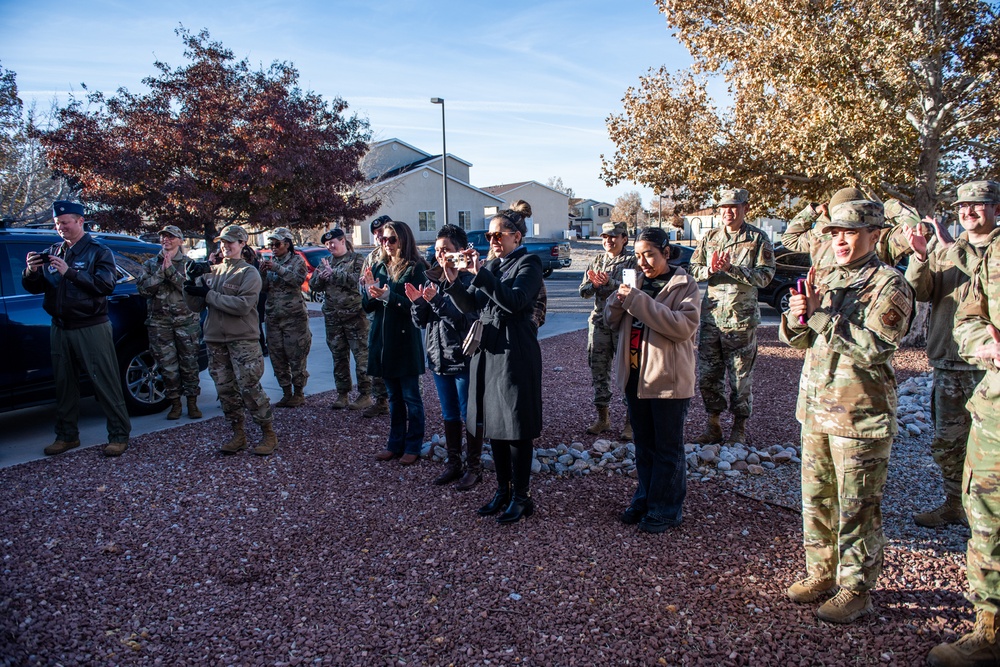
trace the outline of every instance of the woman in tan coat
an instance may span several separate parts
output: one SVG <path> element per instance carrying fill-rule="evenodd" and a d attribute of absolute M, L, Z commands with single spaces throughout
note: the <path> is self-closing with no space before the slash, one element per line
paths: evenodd
<path fill-rule="evenodd" d="M 625 524 L 638 524 L 641 531 L 652 533 L 663 532 L 681 522 L 683 501 L 686 493 L 686 470 L 684 454 L 684 426 L 689 404 L 695 388 L 695 346 L 700 314 L 700 297 L 696 281 L 682 269 L 669 264 L 671 250 L 666 232 L 658 228 L 647 228 L 640 233 L 635 244 L 638 272 L 633 286 L 625 279 L 614 296 L 608 299 L 604 312 L 606 323 L 619 333 L 616 361 L 616 378 L 627 400 L 634 437 L 638 485 L 629 506 L 619 517 Z"/>

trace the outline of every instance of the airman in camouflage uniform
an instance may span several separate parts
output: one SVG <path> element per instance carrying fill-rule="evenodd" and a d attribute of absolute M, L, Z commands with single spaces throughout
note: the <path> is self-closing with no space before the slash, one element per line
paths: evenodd
<path fill-rule="evenodd" d="M 792 295 L 789 312 L 783 313 L 779 333 L 781 340 L 806 352 L 795 415 L 802 425 L 802 509 L 807 578 L 792 585 L 787 594 L 795 602 L 811 602 L 840 585 L 841 591 L 817 610 L 819 619 L 845 624 L 873 611 L 870 594 L 881 572 L 885 539 L 882 528 L 881 499 L 893 437 L 896 432 L 896 381 L 890 360 L 908 328 L 913 310 L 913 293 L 900 272 L 881 263 L 874 251 L 884 218 L 882 205 L 871 201 L 854 201 L 836 205 L 823 233 L 830 233 L 835 264 L 826 271 L 810 270 L 805 293 Z"/>
<path fill-rule="evenodd" d="M 928 664 L 949 667 L 959 665 L 1000 665 L 1000 644 L 996 641 L 1000 627 L 1000 419 L 996 410 L 1000 400 L 1000 252 L 1000 242 L 991 242 L 972 274 L 971 280 L 963 294 L 956 316 L 955 336 L 961 357 L 984 371 L 985 375 L 966 405 L 972 419 L 962 482 L 963 502 L 971 533 L 967 546 L 968 597 L 973 603 L 977 613 L 975 629 L 955 642 L 937 645 L 928 656 Z M 969 213 L 995 223 L 1000 213 L 995 183 L 980 183 L 959 192 L 960 212 L 964 224 Z"/>
<path fill-rule="evenodd" d="M 930 322 L 928 327 L 927 354 L 933 370 L 932 412 L 935 430 L 930 450 L 942 472 L 946 498 L 944 504 L 934 510 L 914 515 L 914 521 L 920 526 L 937 527 L 949 524 L 967 524 L 961 498 L 962 477 L 971 420 L 966 404 L 985 372 L 961 358 L 954 334 L 954 321 L 961 291 L 967 283 L 974 267 L 996 235 L 996 219 L 975 207 L 977 203 L 1000 204 L 1000 184 L 988 181 L 965 183 L 958 190 L 959 216 L 965 230 L 955 242 L 943 230 L 929 242 L 913 230 L 907 234 L 914 251 L 906 271 L 906 277 L 915 291 L 917 301 L 931 302 Z"/>
<path fill-rule="evenodd" d="M 184 300 L 183 283 L 190 259 L 184 255 L 181 245 L 183 234 L 177 226 L 169 225 L 160 230 L 159 235 L 163 248 L 160 253 L 143 263 L 143 272 L 137 283 L 137 291 L 147 299 L 147 324 L 150 349 L 161 371 L 166 397 L 172 402 L 167 418 L 173 420 L 179 419 L 182 411 L 180 395 L 187 396 L 189 418 L 201 418 L 202 414 L 197 405 L 197 397 L 200 393 L 198 360 L 201 334 L 199 315 L 190 310 Z"/>
<path fill-rule="evenodd" d="M 759 323 L 758 288 L 768 285 L 774 275 L 775 263 L 772 244 L 763 231 L 744 222 L 749 193 L 743 189 L 723 190 L 718 204 L 724 223 L 722 227 L 709 230 L 700 241 L 690 261 L 690 272 L 696 280 L 709 282 L 702 304 L 698 350 L 699 354 L 699 386 L 709 419 L 705 432 L 694 440 L 702 445 L 722 440 L 720 416 L 727 406 L 725 388 L 727 369 L 729 374 L 729 408 L 735 417 L 727 443 L 746 442 L 745 425 L 752 412 L 752 372 L 757 353 L 756 329 Z"/>
<path fill-rule="evenodd" d="M 370 324 L 361 306 L 362 299 L 357 287 L 361 278 L 364 258 L 355 252 L 349 239 L 341 229 L 333 229 L 323 235 L 322 240 L 331 253 L 314 272 L 310 282 L 310 290 L 324 294 L 323 310 L 326 328 L 326 340 L 334 360 L 334 375 L 338 396 L 335 402 L 330 406 L 334 409 L 366 409 L 372 405 L 371 392 L 371 380 L 366 373 L 368 362 L 368 335 Z M 350 353 L 354 356 L 357 379 L 358 397 L 354 402 L 348 402 L 352 385 L 350 371 Z"/>
<path fill-rule="evenodd" d="M 308 268 L 304 259 L 295 252 L 292 232 L 284 227 L 276 229 L 268 235 L 269 246 L 273 252 L 272 259 L 261 262 L 260 269 L 268 294 L 265 311 L 267 342 L 274 374 L 283 392 L 283 397 L 276 403 L 276 407 L 299 407 L 305 403 L 304 390 L 309 375 L 306 366 L 312 340 L 308 312 L 301 286 L 306 279 Z"/>
<path fill-rule="evenodd" d="M 623 269 L 636 269 L 635 253 L 627 249 L 628 233 L 624 222 L 610 222 L 603 225 L 601 236 L 605 252 L 594 258 L 589 265 L 579 289 L 580 296 L 585 299 L 594 299 L 595 306 L 588 319 L 588 364 L 591 370 L 594 393 L 593 402 L 598 414 L 597 419 L 587 429 L 588 433 L 596 435 L 611 428 L 609 405 L 612 397 L 611 380 L 611 371 L 618 342 L 618 331 L 609 327 L 604 321 L 603 311 L 607 299 L 616 293 L 622 282 Z"/>
<path fill-rule="evenodd" d="M 219 449 L 225 453 L 237 453 L 248 446 L 244 425 L 244 406 L 260 427 L 263 435 L 261 442 L 253 451 L 256 455 L 270 455 L 277 446 L 277 436 L 273 428 L 273 416 L 270 400 L 259 383 L 265 366 L 259 340 L 259 321 L 256 307 L 262 284 L 261 274 L 241 256 L 249 236 L 241 226 L 231 225 L 223 229 L 216 241 L 220 242 L 222 262 L 213 266 L 210 274 L 184 282 L 185 301 L 191 310 L 199 313 L 207 307 L 204 336 L 209 352 L 209 371 L 214 381 L 223 411 L 233 430 L 233 437 Z"/>
<path fill-rule="evenodd" d="M 387 222 L 391 222 L 391 217 L 384 215 L 377 218 L 370 223 L 370 231 L 376 247 L 365 257 L 362 269 L 363 276 L 369 269 L 373 269 L 376 264 L 384 259 L 381 241 L 382 237 L 382 229 Z M 369 418 L 389 414 L 388 395 L 384 380 L 380 377 L 371 377 L 373 405 L 364 410 L 362 415 Z M 368 315 L 369 327 L 374 314 Z M 359 281 L 359 295 L 363 290 Z"/>

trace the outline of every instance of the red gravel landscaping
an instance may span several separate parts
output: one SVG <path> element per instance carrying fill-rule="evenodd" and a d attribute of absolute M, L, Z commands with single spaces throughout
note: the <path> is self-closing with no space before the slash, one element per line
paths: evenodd
<path fill-rule="evenodd" d="M 354 412 L 328 410 L 331 395 L 315 395 L 300 410 L 276 410 L 280 449 L 268 458 L 215 453 L 227 427 L 220 418 L 141 436 L 121 459 L 105 459 L 97 447 L 1 470 L 0 665 L 595 665 L 793 665 L 920 664 L 931 646 L 971 627 L 960 554 L 915 552 L 904 545 L 888 548 L 885 574 L 875 597 L 877 614 L 844 628 L 818 622 L 811 606 L 789 603 L 783 590 L 804 572 L 798 514 L 739 495 L 728 481 L 689 482 L 684 523 L 672 532 L 649 536 L 616 521 L 635 485 L 627 475 L 535 476 L 532 490 L 538 508 L 533 518 L 505 528 L 474 514 L 494 489 L 491 475 L 470 493 L 430 485 L 441 466 L 427 462 L 411 467 L 375 462 L 388 419 L 365 420 Z M 546 428 L 539 447 L 582 441 L 592 410 L 583 331 L 543 341 Z M 792 414 L 802 355 L 776 343 L 773 329 L 762 329 L 751 433 L 757 441 L 798 443 L 798 426 Z M 423 382 L 429 434 L 442 431 L 432 381 Z M 902 352 L 897 363 L 901 377 L 926 370 L 922 352 Z M 700 431 L 705 416 L 696 397 L 687 433 Z M 624 412 L 616 405 L 613 413 L 619 426 Z"/>

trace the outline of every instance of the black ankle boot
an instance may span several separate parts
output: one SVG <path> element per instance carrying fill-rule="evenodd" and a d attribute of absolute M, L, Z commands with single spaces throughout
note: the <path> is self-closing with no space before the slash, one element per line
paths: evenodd
<path fill-rule="evenodd" d="M 534 509 L 534 504 L 529 492 L 525 491 L 515 493 L 503 514 L 496 519 L 499 524 L 508 524 L 517 522 L 522 518 L 530 517 L 533 513 Z"/>
<path fill-rule="evenodd" d="M 480 508 L 477 512 L 480 516 L 489 516 L 494 515 L 504 510 L 511 503 L 511 488 L 509 483 L 499 485 L 497 490 L 490 502 Z"/>

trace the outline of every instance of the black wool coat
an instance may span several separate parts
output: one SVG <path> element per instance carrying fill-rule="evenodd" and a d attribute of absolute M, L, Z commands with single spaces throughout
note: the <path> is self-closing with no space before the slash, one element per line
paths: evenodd
<path fill-rule="evenodd" d="M 541 353 L 532 314 L 542 283 L 542 266 L 539 257 L 526 254 L 525 248 L 519 247 L 502 260 L 496 259 L 487 262 L 478 272 L 468 287 L 457 284 L 449 285 L 447 292 L 457 306 L 465 312 L 479 311 L 483 329 L 480 347 L 471 359 L 469 399 L 467 425 L 483 424 L 484 437 L 500 440 L 531 440 L 540 436 L 542 425 Z"/>
<path fill-rule="evenodd" d="M 386 378 L 396 378 L 421 375 L 425 372 L 423 345 L 421 330 L 413 323 L 410 313 L 411 302 L 405 293 L 405 282 L 421 288 L 425 281 L 423 264 L 410 265 L 396 281 L 391 278 L 384 263 L 380 262 L 372 267 L 373 276 L 378 284 L 389 287 L 389 301 L 385 303 L 364 293 L 362 297 L 362 306 L 366 313 L 374 313 L 369 334 L 369 356 L 367 373 L 372 376 Z"/>

